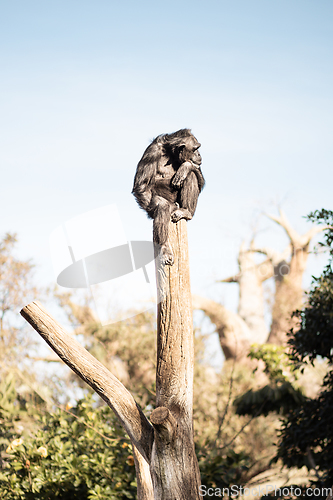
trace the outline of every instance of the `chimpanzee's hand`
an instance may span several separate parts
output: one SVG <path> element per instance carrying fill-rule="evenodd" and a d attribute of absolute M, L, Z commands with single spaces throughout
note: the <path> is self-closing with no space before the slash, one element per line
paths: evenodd
<path fill-rule="evenodd" d="M 187 162 L 182 163 L 173 177 L 171 181 L 171 183 L 172 187 L 178 189 L 182 187 L 184 181 L 188 175 L 190 171 L 192 171 L 193 167 L 192 163 L 189 161 L 185 161 Z"/>

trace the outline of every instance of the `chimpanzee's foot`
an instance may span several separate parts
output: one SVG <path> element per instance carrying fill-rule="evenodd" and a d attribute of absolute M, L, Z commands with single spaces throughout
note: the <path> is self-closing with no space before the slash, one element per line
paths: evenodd
<path fill-rule="evenodd" d="M 171 215 L 171 221 L 175 223 L 182 219 L 189 220 L 193 219 L 191 214 L 188 210 L 183 208 L 178 208 L 180 209 L 176 209 Z"/>

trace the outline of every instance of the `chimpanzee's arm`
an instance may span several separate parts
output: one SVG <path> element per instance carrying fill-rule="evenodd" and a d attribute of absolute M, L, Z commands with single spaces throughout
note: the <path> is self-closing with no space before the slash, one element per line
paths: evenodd
<path fill-rule="evenodd" d="M 199 165 L 197 165 L 190 161 L 187 161 L 181 164 L 173 178 L 171 182 L 172 186 L 177 189 L 181 188 L 185 180 L 188 176 L 190 172 L 194 172 L 197 178 L 199 190 L 199 193 L 203 187 L 205 182 Z"/>

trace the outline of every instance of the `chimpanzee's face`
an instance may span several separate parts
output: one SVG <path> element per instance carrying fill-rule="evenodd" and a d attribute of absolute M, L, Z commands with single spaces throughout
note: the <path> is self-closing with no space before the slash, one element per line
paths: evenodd
<path fill-rule="evenodd" d="M 201 165 L 202 161 L 201 155 L 199 151 L 201 145 L 193 136 L 193 140 L 192 137 L 187 147 L 188 151 L 189 159 L 194 163 L 197 165 Z"/>

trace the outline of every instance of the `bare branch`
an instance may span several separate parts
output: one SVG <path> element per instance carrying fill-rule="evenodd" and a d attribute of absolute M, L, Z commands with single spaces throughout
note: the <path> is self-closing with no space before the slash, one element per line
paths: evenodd
<path fill-rule="evenodd" d="M 137 484 L 137 496 L 138 500 L 154 500 L 154 494 L 152 482 L 149 465 L 143 457 L 132 442 L 133 455 L 135 464 Z"/>
<path fill-rule="evenodd" d="M 270 278 L 274 276 L 274 266 L 271 260 L 270 259 L 266 259 L 266 260 L 257 265 L 256 273 L 259 279 L 263 282 Z"/>
<path fill-rule="evenodd" d="M 72 337 L 53 319 L 42 305 L 37 302 L 32 302 L 21 310 L 21 314 L 42 337 L 56 353 L 76 374 L 96 391 L 106 403 L 110 406 L 117 416 L 133 442 L 148 463 L 149 462 L 153 437 L 153 428 L 129 392 L 117 378 L 98 361 L 80 344 Z"/>
<path fill-rule="evenodd" d="M 323 231 L 327 229 L 331 229 L 332 227 L 328 225 L 324 225 L 326 226 L 314 226 L 306 233 L 302 236 L 301 236 L 300 240 L 302 243 L 302 247 L 304 247 L 308 246 L 312 239 L 318 234 Z"/>
<path fill-rule="evenodd" d="M 283 252 L 279 252 L 273 249 L 268 247 L 254 248 L 253 251 L 267 256 L 270 261 L 272 262 L 273 266 L 275 266 L 282 262 L 287 260 L 290 255 L 291 251 L 291 247 L 289 244 Z"/>
<path fill-rule="evenodd" d="M 251 332 L 246 324 L 239 315 L 228 310 L 220 304 L 214 301 L 197 295 L 192 295 L 193 309 L 200 309 L 205 312 L 205 313 L 215 325 L 225 357 L 228 359 L 234 358 L 241 359 L 246 356 L 251 343 Z"/>
<path fill-rule="evenodd" d="M 292 244 L 296 244 L 299 240 L 300 236 L 294 229 L 291 225 L 282 209 L 279 210 L 280 215 L 279 216 L 275 216 L 270 214 L 266 214 L 266 216 L 281 226 L 286 232 Z"/>

